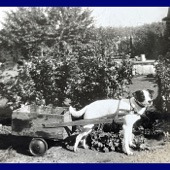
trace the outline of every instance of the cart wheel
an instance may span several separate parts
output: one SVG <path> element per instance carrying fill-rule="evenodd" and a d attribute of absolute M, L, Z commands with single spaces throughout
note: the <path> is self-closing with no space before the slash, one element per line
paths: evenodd
<path fill-rule="evenodd" d="M 48 149 L 48 145 L 46 141 L 44 139 L 40 138 L 33 138 L 31 142 L 30 141 L 29 149 L 30 153 L 34 156 L 41 156 L 45 154 L 45 153 Z"/>

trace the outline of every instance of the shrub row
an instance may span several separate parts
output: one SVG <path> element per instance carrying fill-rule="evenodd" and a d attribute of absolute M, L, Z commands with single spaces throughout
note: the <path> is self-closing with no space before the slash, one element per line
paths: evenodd
<path fill-rule="evenodd" d="M 120 98 L 124 95 L 128 96 L 127 85 L 131 83 L 132 75 L 132 66 L 130 62 L 125 59 L 119 64 L 113 61 L 111 62 L 107 62 L 107 58 L 103 59 L 98 57 L 90 56 L 80 56 L 82 57 L 67 56 L 65 60 L 59 60 L 49 57 L 32 57 L 29 61 L 25 61 L 23 65 L 18 68 L 18 76 L 14 77 L 10 77 L 9 81 L 0 84 L 1 95 L 7 98 L 10 104 L 15 108 L 19 107 L 21 103 L 24 104 L 26 103 L 29 104 L 33 103 L 39 105 L 45 105 L 52 104 L 55 106 L 63 106 L 67 105 L 71 102 L 73 106 L 81 107 L 97 99 L 110 98 Z"/>

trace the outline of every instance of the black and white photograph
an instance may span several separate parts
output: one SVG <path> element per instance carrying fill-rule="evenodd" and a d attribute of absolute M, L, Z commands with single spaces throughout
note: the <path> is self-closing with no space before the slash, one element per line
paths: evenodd
<path fill-rule="evenodd" d="M 170 63 L 170 7 L 166 6 L 162 7 L 89 7 L 43 6 L 25 7 L 0 7 L 0 163 L 118 163 L 170 163 Z"/>

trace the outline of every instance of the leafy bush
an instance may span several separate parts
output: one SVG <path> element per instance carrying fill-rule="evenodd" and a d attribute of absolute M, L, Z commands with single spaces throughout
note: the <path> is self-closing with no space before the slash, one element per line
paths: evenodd
<path fill-rule="evenodd" d="M 107 133 L 102 131 L 101 132 L 95 131 L 91 134 L 90 133 L 91 138 L 90 147 L 92 150 L 95 150 L 103 152 L 116 151 L 120 151 L 121 149 L 122 144 L 122 140 L 120 138 L 119 134 L 112 133 L 108 132 Z"/>
<path fill-rule="evenodd" d="M 33 57 L 22 66 L 18 70 L 18 77 L 10 77 L 8 83 L 1 83 L 0 90 L 1 88 L 1 94 L 9 100 L 12 104 L 14 108 L 19 107 L 21 103 L 25 103 L 29 104 L 34 103 L 38 105 L 44 104 L 45 105 L 52 104 L 55 106 L 64 106 L 65 101 L 67 98 L 71 99 L 72 104 L 81 107 L 97 99 L 110 98 L 120 98 L 124 95 L 128 95 L 126 87 L 131 82 L 132 74 L 132 68 L 130 63 L 126 60 L 119 64 L 114 62 L 110 62 L 108 63 L 106 59 L 102 59 L 94 56 L 83 56 L 78 58 L 77 56 L 67 55 L 63 61 L 49 57 Z"/>
<path fill-rule="evenodd" d="M 12 103 L 13 107 L 19 107 L 21 103 L 26 104 L 24 103 L 30 104 L 35 103 L 33 104 L 41 105 L 41 104 L 45 105 L 52 104 L 56 106 L 62 106 L 64 99 L 64 92 L 66 85 L 67 73 L 68 73 L 67 69 L 67 65 L 62 62 L 55 62 L 57 61 L 52 59 L 47 58 L 31 57 L 33 58 L 29 61 L 25 62 L 23 66 L 21 66 L 18 70 L 18 76 L 14 78 L 10 77 L 9 81 L 5 84 L 2 83 L 0 87 L 2 95 L 5 97 Z"/>
<path fill-rule="evenodd" d="M 160 98 L 159 105 L 156 106 L 160 107 L 157 109 L 164 111 L 168 111 L 169 113 L 170 109 L 170 53 L 168 52 L 167 54 L 163 56 L 159 56 L 158 63 L 156 66 L 157 80 L 159 88 L 159 92 L 160 94 L 159 93 Z"/>
<path fill-rule="evenodd" d="M 131 84 L 132 74 L 132 67 L 130 63 L 126 60 L 119 64 L 113 61 L 108 63 L 106 58 L 104 59 L 97 57 L 92 57 L 94 56 L 88 57 L 82 56 L 77 64 L 73 74 L 72 74 L 70 79 L 69 80 L 68 89 L 67 87 L 69 97 L 72 101 L 72 104 L 77 106 L 82 107 L 86 105 L 95 100 L 107 98 L 120 98 L 125 95 L 128 96 L 127 86 L 130 82 Z"/>
<path fill-rule="evenodd" d="M 87 143 L 89 144 L 90 148 L 90 149 L 95 150 L 101 152 L 110 152 L 114 151 L 118 152 L 122 152 L 123 133 L 119 125 L 119 130 L 117 129 L 115 132 L 115 129 L 110 130 L 112 131 L 107 132 L 105 131 L 104 126 L 98 126 L 101 128 L 95 129 L 94 129 L 90 135 L 88 137 Z M 133 149 L 140 150 L 144 150 L 148 148 L 144 147 L 145 145 L 146 140 L 145 139 L 145 132 L 143 133 L 139 133 L 136 135 L 134 137 L 133 143 L 135 144 L 135 148 Z M 150 129 L 147 129 L 148 134 L 149 133 L 152 133 Z M 110 126 L 112 126 L 111 123 Z"/>
<path fill-rule="evenodd" d="M 121 151 L 122 147 L 122 137 L 123 137 L 120 131 L 120 126 L 113 124 L 116 126 L 112 126 L 112 124 L 100 124 L 94 128 L 90 134 L 87 139 L 87 142 L 92 150 L 96 150 L 102 152 L 119 151 Z"/>

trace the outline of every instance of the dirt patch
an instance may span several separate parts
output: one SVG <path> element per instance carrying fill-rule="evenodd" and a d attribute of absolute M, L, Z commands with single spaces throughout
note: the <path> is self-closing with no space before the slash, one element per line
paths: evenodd
<path fill-rule="evenodd" d="M 166 162 L 170 162 L 170 143 L 168 142 L 164 142 L 163 139 L 159 140 L 148 140 L 147 142 L 149 146 L 150 144 L 150 148 L 149 150 L 141 151 L 134 151 L 135 156 L 128 156 L 123 153 L 115 152 L 110 152 L 104 153 L 96 151 L 93 151 L 89 149 L 85 150 L 86 149 L 79 148 L 79 152 L 75 153 L 71 150 L 71 145 L 70 150 L 63 148 L 60 142 L 52 142 L 48 141 L 48 143 L 50 147 L 47 152 L 44 156 L 36 157 L 30 155 L 29 153 L 28 146 L 30 139 L 28 138 L 19 137 L 11 136 L 0 136 L 0 162 L 27 163 L 31 162 L 34 163 L 40 162 L 47 163 L 142 163 L 140 162 L 147 163 L 155 162 L 159 163 Z M 1 141 L 6 141 L 8 142 L 3 142 Z"/>

